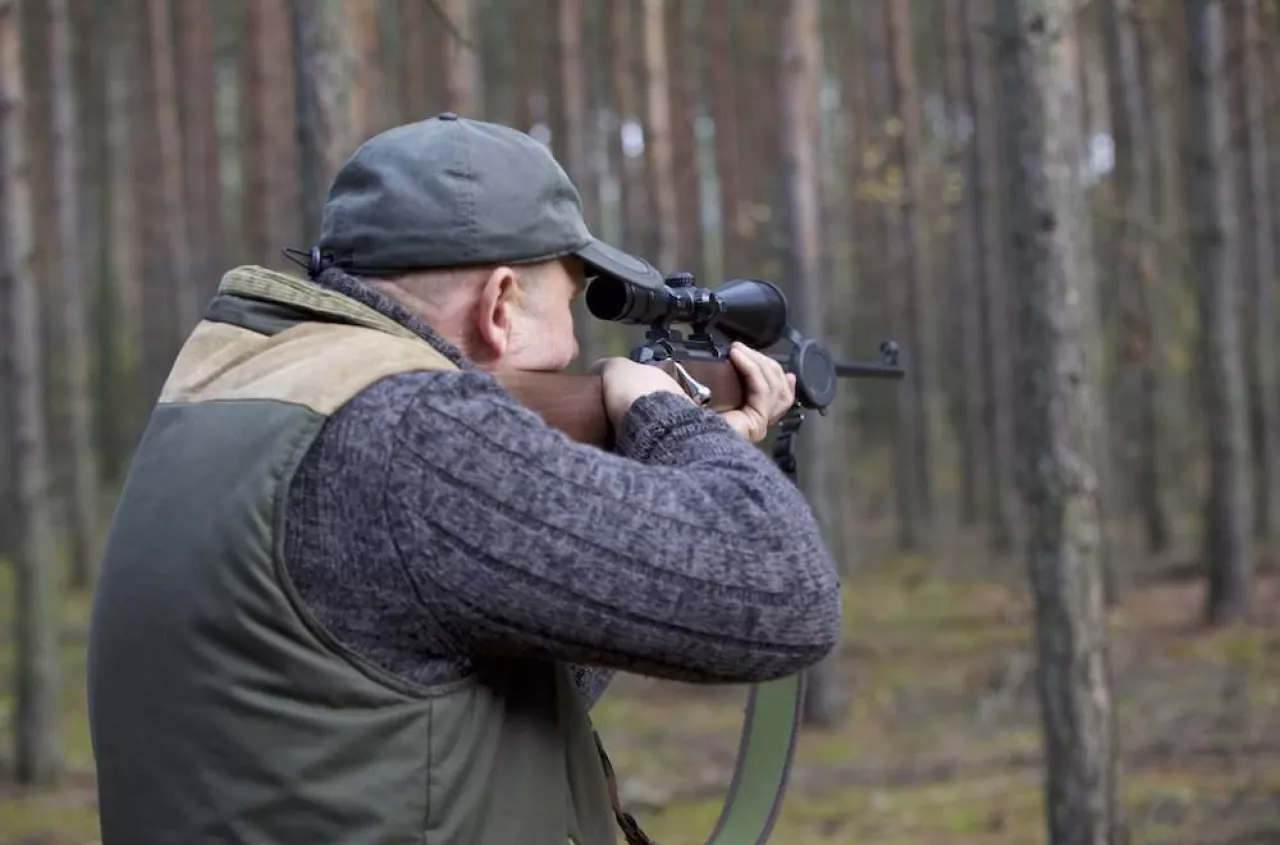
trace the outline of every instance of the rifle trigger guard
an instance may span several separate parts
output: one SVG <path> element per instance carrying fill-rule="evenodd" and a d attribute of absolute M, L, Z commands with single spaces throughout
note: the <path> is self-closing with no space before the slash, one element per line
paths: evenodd
<path fill-rule="evenodd" d="M 698 406 L 705 406 L 711 401 L 711 390 L 694 379 L 676 359 L 670 359 L 675 369 L 677 381 Z"/>

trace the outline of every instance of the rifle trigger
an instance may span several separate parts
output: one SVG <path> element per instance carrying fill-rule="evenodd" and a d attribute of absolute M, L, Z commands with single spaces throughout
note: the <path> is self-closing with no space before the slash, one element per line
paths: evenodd
<path fill-rule="evenodd" d="M 676 377 L 681 386 L 691 397 L 697 405 L 703 406 L 709 403 L 711 399 L 711 389 L 693 379 L 678 361 L 672 360 L 676 373 Z"/>

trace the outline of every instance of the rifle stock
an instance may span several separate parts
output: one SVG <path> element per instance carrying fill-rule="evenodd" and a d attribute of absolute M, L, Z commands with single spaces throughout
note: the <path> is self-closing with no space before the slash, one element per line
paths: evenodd
<path fill-rule="evenodd" d="M 589 374 L 572 374 L 542 371 L 514 371 L 497 374 L 497 379 L 523 404 L 539 414 L 548 425 L 561 431 L 575 441 L 610 449 L 613 441 L 613 431 L 604 406 L 602 380 L 600 376 Z M 711 390 L 711 401 L 707 407 L 716 412 L 740 408 L 743 401 L 743 385 L 736 367 L 728 360 L 715 361 L 691 360 L 679 362 L 691 376 Z M 675 366 L 668 360 L 655 365 L 675 378 Z"/>

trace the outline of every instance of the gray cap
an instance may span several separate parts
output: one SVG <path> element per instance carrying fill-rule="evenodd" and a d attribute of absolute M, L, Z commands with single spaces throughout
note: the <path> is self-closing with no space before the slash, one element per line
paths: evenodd
<path fill-rule="evenodd" d="M 663 286 L 663 274 L 644 261 L 601 242 L 592 235 L 583 218 L 579 193 L 546 147 L 528 135 L 506 126 L 466 119 L 447 112 L 430 119 L 392 128 L 363 143 L 337 173 L 322 213 L 319 250 L 340 267 L 356 275 L 385 276 L 418 269 L 475 265 L 532 263 L 576 254 L 588 265 L 587 274 L 600 273 L 648 287 Z"/>

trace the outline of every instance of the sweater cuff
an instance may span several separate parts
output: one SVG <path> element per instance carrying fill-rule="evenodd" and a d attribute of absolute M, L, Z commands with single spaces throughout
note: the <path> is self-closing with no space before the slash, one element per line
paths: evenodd
<path fill-rule="evenodd" d="M 661 462 L 692 436 L 710 433 L 720 433 L 736 436 L 732 429 L 717 415 L 692 405 L 689 400 L 664 391 L 659 391 L 641 397 L 632 404 L 615 444 L 615 452 L 630 458 L 650 463 Z"/>

